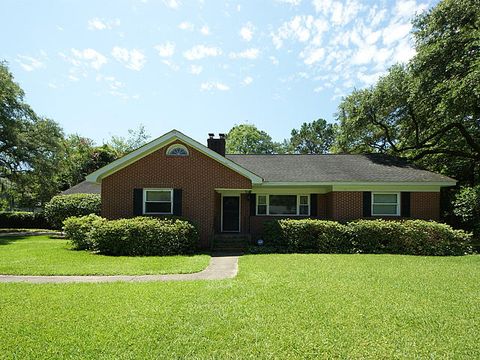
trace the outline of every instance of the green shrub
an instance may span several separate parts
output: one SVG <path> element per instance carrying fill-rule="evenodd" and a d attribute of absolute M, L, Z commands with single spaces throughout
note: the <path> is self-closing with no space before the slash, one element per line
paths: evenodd
<path fill-rule="evenodd" d="M 269 235 L 265 236 L 266 246 L 282 246 L 286 251 L 293 252 L 344 253 L 359 253 L 380 254 L 384 253 L 420 255 L 462 255 L 472 252 L 470 241 L 471 235 L 461 230 L 455 230 L 448 225 L 431 221 L 415 220 L 398 221 L 376 220 L 361 220 L 350 222 L 344 225 L 334 221 L 328 221 L 309 219 L 298 220 L 292 219 L 283 219 L 267 223 L 265 229 Z M 278 242 L 270 242 L 274 239 Z"/>
<path fill-rule="evenodd" d="M 43 212 L 0 212 L 0 228 L 14 228 L 37 229 L 49 229 L 50 227 L 45 217 Z"/>
<path fill-rule="evenodd" d="M 453 212 L 461 221 L 465 229 L 472 231 L 476 242 L 480 245 L 480 185 L 473 187 L 463 187 L 456 195 L 453 205 L 454 207 Z"/>
<path fill-rule="evenodd" d="M 310 251 L 324 253 L 349 253 L 353 251 L 347 227 L 337 222 L 312 219 L 303 219 L 299 220 L 291 219 L 283 219 L 266 222 L 264 225 L 264 238 L 267 245 L 285 246 L 289 251 Z"/>
<path fill-rule="evenodd" d="M 95 244 L 95 248 L 102 253 L 110 255 L 131 255 L 136 256 L 169 255 L 186 254 L 194 252 L 199 236 L 197 229 L 188 221 L 175 219 L 160 219 L 144 217 L 138 217 L 136 218 L 107 221 L 100 223 L 94 227 L 90 234 L 91 241 Z"/>
<path fill-rule="evenodd" d="M 71 194 L 69 195 L 62 195 L 54 196 L 45 206 L 45 215 L 47 219 L 53 227 L 58 229 L 62 227 L 63 221 L 69 217 L 76 216 L 82 216 L 90 214 L 100 214 L 101 206 L 100 194 Z"/>
<path fill-rule="evenodd" d="M 105 219 L 97 215 L 93 214 L 88 215 L 79 217 L 70 217 L 63 221 L 63 230 L 65 233 L 66 238 L 70 240 L 74 248 L 80 250 L 95 250 L 95 244 L 91 241 L 90 234 L 94 227 L 101 223 L 106 221 Z"/>

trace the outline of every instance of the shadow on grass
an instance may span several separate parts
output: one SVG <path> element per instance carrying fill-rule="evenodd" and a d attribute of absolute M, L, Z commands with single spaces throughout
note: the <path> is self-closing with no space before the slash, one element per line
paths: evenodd
<path fill-rule="evenodd" d="M 1 236 L 0 239 L 0 245 L 6 245 L 28 238 L 27 236 L 21 235 L 17 236 L 13 235 L 14 236 L 11 235 L 7 236 Z"/>

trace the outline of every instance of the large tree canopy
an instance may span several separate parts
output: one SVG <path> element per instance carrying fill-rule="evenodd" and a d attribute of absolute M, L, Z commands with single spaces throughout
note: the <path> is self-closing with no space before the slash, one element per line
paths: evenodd
<path fill-rule="evenodd" d="M 332 124 L 328 124 L 325 119 L 319 119 L 309 123 L 303 123 L 298 131 L 296 128 L 291 131 L 291 137 L 288 145 L 288 152 L 291 152 L 301 154 L 323 154 L 329 152 L 331 146 L 334 140 L 334 127 Z"/>
<path fill-rule="evenodd" d="M 392 153 L 418 161 L 432 169 L 473 182 L 478 181 L 478 168 L 480 161 L 480 8 L 477 0 L 444 0 L 428 12 L 415 19 L 413 33 L 415 38 L 416 54 L 408 64 L 395 66 L 370 89 L 357 90 L 343 100 L 339 107 L 338 118 L 340 129 L 335 147 L 337 151 L 358 152 L 372 151 Z"/>
<path fill-rule="evenodd" d="M 63 133 L 59 125 L 52 120 L 39 117 L 24 101 L 24 92 L 14 80 L 5 63 L 0 63 L 0 177 L 2 184 L 8 184 L 9 188 L 4 191 L 13 192 L 21 195 L 21 205 L 35 205 L 47 200 L 57 191 L 58 185 L 57 170 L 63 155 L 63 149 L 62 145 Z"/>
<path fill-rule="evenodd" d="M 227 135 L 226 146 L 226 152 L 232 154 L 270 154 L 277 153 L 280 148 L 279 144 L 273 142 L 271 137 L 264 131 L 259 130 L 255 125 L 247 124 L 241 124 L 233 127 Z"/>

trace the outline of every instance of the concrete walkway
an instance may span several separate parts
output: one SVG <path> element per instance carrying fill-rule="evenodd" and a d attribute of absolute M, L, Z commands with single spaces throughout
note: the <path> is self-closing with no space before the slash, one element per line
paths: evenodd
<path fill-rule="evenodd" d="M 19 275 L 0 275 L 0 283 L 6 283 L 19 282 L 43 284 L 46 283 L 89 283 L 112 282 L 138 282 L 161 281 L 176 281 L 199 280 L 217 280 L 233 278 L 237 275 L 238 269 L 238 255 L 226 255 L 218 254 L 211 257 L 210 263 L 207 268 L 202 271 L 197 273 L 185 274 L 149 275 L 99 275 L 71 276 L 41 276 Z"/>

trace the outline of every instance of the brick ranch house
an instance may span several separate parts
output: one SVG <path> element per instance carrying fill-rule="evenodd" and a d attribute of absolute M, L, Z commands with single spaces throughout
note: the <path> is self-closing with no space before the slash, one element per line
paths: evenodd
<path fill-rule="evenodd" d="M 455 180 L 435 173 L 419 169 L 393 158 L 380 155 L 247 155 L 225 154 L 225 136 L 216 137 L 210 133 L 206 147 L 175 129 L 164 135 L 87 176 L 87 180 L 64 193 L 101 191 L 102 215 L 108 219 L 124 218 L 142 215 L 160 216 L 168 214 L 182 216 L 195 222 L 199 227 L 201 238 L 199 246 L 205 248 L 210 246 L 215 235 L 225 233 L 239 233 L 255 239 L 260 238 L 264 221 L 281 217 L 330 219 L 342 221 L 363 218 L 413 218 L 438 220 L 440 215 L 440 188 L 455 185 Z"/>

